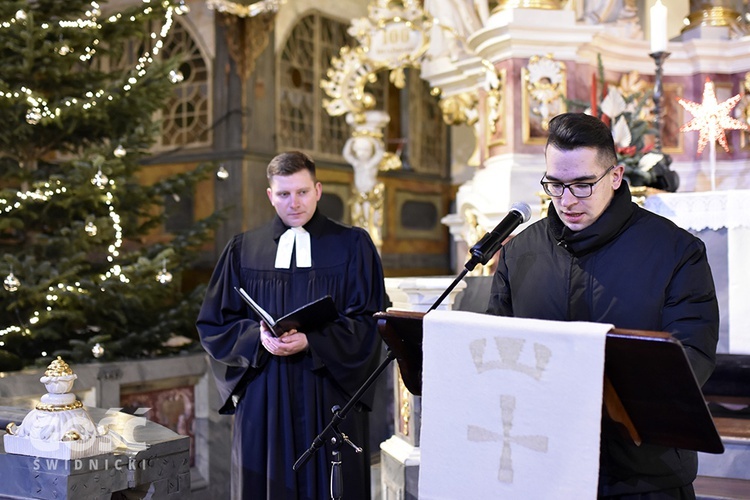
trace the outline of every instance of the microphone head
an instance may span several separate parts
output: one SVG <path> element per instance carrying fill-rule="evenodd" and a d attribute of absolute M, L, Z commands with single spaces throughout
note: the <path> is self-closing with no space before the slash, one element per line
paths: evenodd
<path fill-rule="evenodd" d="M 523 202 L 517 202 L 512 205 L 511 210 L 519 213 L 522 217 L 522 223 L 529 221 L 531 217 L 531 208 L 527 203 Z"/>

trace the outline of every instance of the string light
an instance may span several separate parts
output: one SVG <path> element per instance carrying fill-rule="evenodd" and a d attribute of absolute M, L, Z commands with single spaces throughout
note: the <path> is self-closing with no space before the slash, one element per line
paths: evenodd
<path fill-rule="evenodd" d="M 8 213 L 14 210 L 22 208 L 24 201 L 29 201 L 42 202 L 47 201 L 56 194 L 64 194 L 67 190 L 58 179 L 54 181 L 39 182 L 34 185 L 35 189 L 33 191 L 17 192 L 15 194 L 17 200 L 11 203 L 8 199 L 0 198 L 0 212 Z M 54 183 L 55 187 L 52 186 L 50 182 Z"/>
<path fill-rule="evenodd" d="M 718 141 L 728 153 L 729 149 L 724 131 L 729 129 L 740 130 L 748 130 L 748 125 L 743 123 L 729 115 L 730 111 L 741 99 L 740 93 L 720 103 L 718 102 L 715 94 L 713 82 L 707 78 L 704 86 L 703 97 L 703 102 L 699 104 L 682 98 L 678 98 L 679 104 L 691 114 L 694 118 L 680 127 L 680 132 L 691 131 L 700 131 L 697 153 L 701 154 L 706 145 Z"/>
<path fill-rule="evenodd" d="M 155 40 L 152 52 L 147 51 L 142 54 L 126 79 L 119 87 L 109 91 L 102 89 L 87 91 L 82 98 L 72 97 L 63 99 L 54 107 L 40 93 L 25 86 L 15 89 L 0 80 L 0 99 L 21 100 L 29 106 L 24 119 L 32 125 L 60 120 L 65 113 L 91 109 L 103 101 L 113 101 L 115 95 L 132 90 L 147 73 L 147 69 L 163 46 L 173 24 L 173 14 L 183 14 L 189 11 L 183 0 L 177 7 L 171 6 L 169 1 L 162 0 L 162 6 L 166 8 L 164 20 L 158 33 L 151 33 L 151 39 Z M 101 277 L 102 282 L 112 278 L 124 283 L 130 282 L 120 266 L 113 262 L 119 255 L 123 234 L 119 215 L 113 205 L 115 182 L 106 178 L 100 168 L 91 182 L 102 189 L 108 189 L 104 197 L 115 234 L 107 250 L 107 261 L 113 264 Z M 0 213 L 7 213 L 23 208 L 26 202 L 47 202 L 56 195 L 67 193 L 66 189 L 58 179 L 34 183 L 31 190 L 15 192 L 15 199 L 0 198 Z M 98 19 L 101 13 L 98 3 L 92 1 L 90 9 L 85 12 L 86 19 L 68 20 L 58 20 L 57 26 L 64 29 L 101 30 L 102 26 Z M 89 293 L 77 282 L 74 286 L 61 283 L 49 287 L 45 310 L 51 312 L 55 303 L 59 301 L 61 293 Z M 24 10 L 18 10 L 13 18 L 0 22 L 0 29 L 8 29 L 18 24 L 25 24 L 28 16 Z M 100 41 L 95 37 L 81 52 L 78 57 L 81 62 L 89 61 L 96 54 Z M 0 329 L 0 337 L 11 334 L 31 335 L 31 330 L 26 326 L 10 325 Z M 20 283 L 11 270 L 4 282 L 5 289 L 11 292 L 18 290 Z M 61 39 L 60 44 L 56 51 L 61 56 L 66 56 L 75 51 Z M 25 324 L 37 325 L 42 317 L 40 311 L 34 311 Z M 87 233 L 93 237 L 99 229 L 91 221 L 84 226 Z M 117 13 L 107 18 L 104 22 L 112 24 L 123 20 L 122 13 Z M 97 343 L 91 352 L 96 358 L 104 354 L 104 347 Z M 121 145 L 112 153 L 119 159 L 127 153 Z M 164 267 L 163 278 L 167 284 L 173 278 Z M 153 11 L 153 6 L 147 5 L 140 14 L 147 15 Z M 170 81 L 180 80 L 182 73 L 170 74 Z M 52 28 L 49 23 L 42 23 L 41 28 L 46 31 Z M 128 21 L 137 22 L 138 16 L 131 16 Z M 149 4 L 151 0 L 143 0 L 143 4 Z"/>
<path fill-rule="evenodd" d="M 17 333 L 22 333 L 23 331 L 24 330 L 19 327 L 14 325 L 12 325 L 8 327 L 3 329 L 0 329 L 0 337 L 4 336 L 8 334 Z"/>
<path fill-rule="evenodd" d="M 717 140 L 728 153 L 730 151 L 726 139 L 725 130 L 729 129 L 742 130 L 748 130 L 748 125 L 728 115 L 738 102 L 741 98 L 740 93 L 720 104 L 717 100 L 714 89 L 714 83 L 706 77 L 703 94 L 703 102 L 700 104 L 680 98 L 678 98 L 679 104 L 695 117 L 680 127 L 680 132 L 691 131 L 699 131 L 699 140 L 697 154 L 701 154 L 706 145 L 710 145 L 709 167 L 711 190 L 716 188 L 716 151 L 715 144 Z"/>
<path fill-rule="evenodd" d="M 0 211 L 7 212 L 24 207 L 21 201 L 38 202 L 46 202 L 56 195 L 66 193 L 66 189 L 59 180 L 56 180 L 54 189 L 49 182 L 39 183 L 35 190 L 15 193 L 20 200 L 10 205 L 6 199 L 0 198 Z M 122 237 L 123 233 L 119 215 L 112 204 L 114 197 L 111 190 L 116 189 L 115 182 L 111 180 L 101 188 L 110 188 L 105 195 L 105 201 L 115 234 L 114 240 L 108 247 L 107 261 L 111 263 L 119 256 L 119 251 L 123 243 Z M 122 271 L 120 265 L 113 265 L 100 279 L 105 281 L 113 277 L 123 283 L 130 283 L 129 279 Z M 15 291 L 20 284 L 11 271 L 4 281 L 4 287 L 9 291 Z M 30 335 L 28 328 L 24 329 L 14 325 L 0 329 L 0 336 L 15 332 L 23 332 L 23 335 Z M 78 293 L 87 293 L 77 282 L 75 286 L 67 286 L 62 283 L 58 283 L 57 288 L 64 291 Z M 52 304 L 58 300 L 57 294 L 51 293 L 47 295 L 47 312 L 52 311 Z M 40 311 L 35 311 L 27 323 L 35 326 L 40 320 Z M 54 291 L 54 287 L 50 287 L 49 291 Z M 85 229 L 89 232 L 88 223 Z M 91 224 L 96 232 L 96 227 Z"/>
<path fill-rule="evenodd" d="M 51 107 L 41 93 L 22 86 L 19 92 L 10 88 L 4 82 L 0 81 L 0 98 L 13 99 L 20 99 L 22 94 L 26 94 L 26 100 L 30 106 L 25 118 L 29 124 L 35 125 L 41 122 L 49 122 L 59 119 L 66 110 L 79 108 L 83 110 L 88 110 L 105 100 L 112 101 L 117 90 L 108 92 L 103 89 L 85 94 L 88 99 L 66 98 L 61 101 L 59 106 Z M 166 7 L 165 18 L 159 33 L 152 32 L 150 37 L 156 41 L 151 55 L 148 51 L 141 55 L 131 75 L 121 87 L 122 91 L 128 92 L 147 74 L 146 69 L 154 61 L 153 56 L 157 55 L 163 46 L 164 40 L 169 33 L 173 24 L 173 15 L 176 11 L 178 15 L 189 10 L 186 5 L 171 6 L 168 1 L 162 3 Z M 66 20 L 57 21 L 60 28 L 101 30 L 102 26 L 98 21 L 98 16 L 102 14 L 96 2 L 91 2 L 91 9 L 85 12 L 88 19 Z M 89 46 L 85 47 L 79 58 L 82 62 L 89 61 L 96 53 L 96 47 L 100 43 L 98 39 L 94 39 Z M 6 21 L 0 22 L 0 28 L 7 29 L 19 22 L 25 22 L 27 17 L 23 10 L 18 10 L 14 17 Z M 106 21 L 111 24 L 122 20 L 122 15 L 118 13 L 109 17 Z M 57 50 L 61 55 L 66 55 L 72 52 L 71 48 L 64 45 Z M 146 6 L 140 14 L 145 16 L 154 9 L 150 6 Z M 130 21 L 137 22 L 137 16 L 131 16 Z M 42 29 L 50 29 L 49 25 L 44 23 Z"/>

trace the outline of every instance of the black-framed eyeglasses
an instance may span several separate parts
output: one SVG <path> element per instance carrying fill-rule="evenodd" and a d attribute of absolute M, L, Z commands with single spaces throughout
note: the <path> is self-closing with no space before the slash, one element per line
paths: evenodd
<path fill-rule="evenodd" d="M 587 198 L 592 195 L 594 186 L 604 178 L 616 165 L 612 165 L 597 179 L 592 182 L 576 182 L 568 184 L 556 181 L 544 181 L 544 175 L 540 182 L 546 194 L 552 197 L 557 198 L 562 197 L 566 187 L 575 198 Z"/>

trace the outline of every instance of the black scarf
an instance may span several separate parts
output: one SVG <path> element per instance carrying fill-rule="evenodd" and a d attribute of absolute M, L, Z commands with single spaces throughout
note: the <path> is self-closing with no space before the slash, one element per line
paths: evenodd
<path fill-rule="evenodd" d="M 625 228 L 627 223 L 635 212 L 636 206 L 632 201 L 630 190 L 626 182 L 622 182 L 621 186 L 616 190 L 612 200 L 605 210 L 594 223 L 580 231 L 573 231 L 562 223 L 554 207 L 550 205 L 548 213 L 549 224 L 548 228 L 551 235 L 559 244 L 574 255 L 581 256 L 596 250 L 616 238 Z"/>

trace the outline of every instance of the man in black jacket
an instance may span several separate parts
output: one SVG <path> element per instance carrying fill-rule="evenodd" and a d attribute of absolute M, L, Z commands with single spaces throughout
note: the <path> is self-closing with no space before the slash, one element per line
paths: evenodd
<path fill-rule="evenodd" d="M 488 310 L 489 314 L 563 321 L 588 321 L 614 324 L 618 328 L 668 332 L 681 342 L 697 379 L 702 386 L 714 368 L 719 322 L 718 307 L 712 275 L 702 241 L 669 221 L 634 204 L 627 184 L 623 180 L 624 166 L 618 165 L 613 139 L 609 128 L 597 118 L 579 113 L 566 113 L 551 119 L 545 152 L 546 168 L 541 184 L 552 201 L 548 216 L 525 229 L 504 247 L 493 281 Z M 697 452 L 646 444 L 638 446 L 624 437 L 605 414 L 602 421 L 599 484 L 599 497 L 617 499 L 695 499 L 692 483 L 697 474 Z"/>

